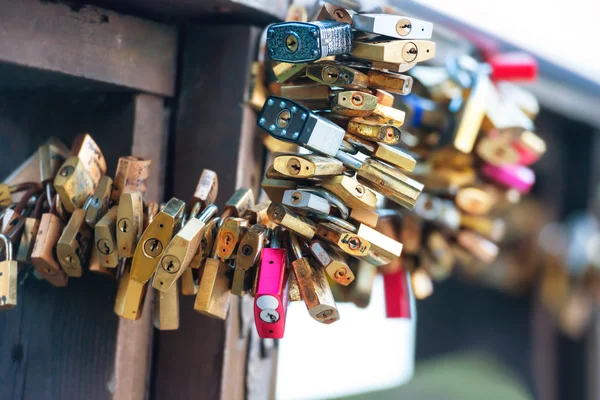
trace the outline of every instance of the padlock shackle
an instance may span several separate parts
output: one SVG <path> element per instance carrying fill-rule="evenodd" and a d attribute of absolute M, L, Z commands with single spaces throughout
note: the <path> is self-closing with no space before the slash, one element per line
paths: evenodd
<path fill-rule="evenodd" d="M 0 243 L 2 243 L 4 247 L 6 257 L 5 260 L 12 260 L 12 243 L 9 238 L 5 235 L 4 234 L 0 234 Z"/>

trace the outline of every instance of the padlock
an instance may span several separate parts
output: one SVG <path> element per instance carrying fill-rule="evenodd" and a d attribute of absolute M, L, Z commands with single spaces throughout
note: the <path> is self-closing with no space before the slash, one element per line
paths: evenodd
<path fill-rule="evenodd" d="M 148 286 L 147 282 L 143 283 L 133 280 L 130 273 L 130 259 L 123 258 L 121 262 L 121 266 L 123 270 L 119 282 L 114 309 L 115 314 L 121 317 L 132 320 L 139 320 L 141 317 Z"/>
<path fill-rule="evenodd" d="M 66 286 L 68 281 L 68 277 L 56 258 L 55 253 L 55 248 L 63 230 L 63 224 L 59 217 L 51 213 L 44 213 L 41 218 L 37 236 L 35 240 L 31 255 L 31 261 L 37 273 L 53 285 L 60 287 Z"/>
<path fill-rule="evenodd" d="M 87 167 L 81 159 L 75 156 L 69 156 L 58 172 L 54 180 L 54 187 L 59 195 L 63 206 L 67 212 L 71 213 L 77 208 L 82 208 L 87 200 L 93 193 L 96 186 L 96 182 L 92 177 Z M 97 179 L 100 180 L 101 176 Z"/>
<path fill-rule="evenodd" d="M 356 14 L 352 20 L 352 25 L 355 30 L 386 36 L 398 39 L 430 39 L 433 33 L 433 24 L 429 22 L 410 17 L 396 15 L 380 14 Z"/>
<path fill-rule="evenodd" d="M 152 286 L 157 290 L 161 292 L 167 292 L 188 268 L 192 260 L 198 249 L 206 224 L 214 215 L 218 210 L 216 206 L 211 204 L 197 217 L 195 212 L 183 227 L 175 235 L 169 242 L 158 263 L 158 267 L 154 276 Z"/>
<path fill-rule="evenodd" d="M 311 83 L 299 83 L 301 84 L 282 85 L 280 93 L 281 98 L 286 98 L 312 110 L 323 110 L 329 108 L 330 87 L 326 85 Z"/>
<path fill-rule="evenodd" d="M 150 172 L 151 160 L 133 156 L 126 156 L 119 158 L 113 186 L 114 186 L 111 196 L 112 201 L 119 203 L 121 195 L 125 193 L 132 193 L 134 192 L 141 193 L 143 198 L 147 188 L 147 181 Z"/>
<path fill-rule="evenodd" d="M 376 121 L 367 120 L 359 118 L 355 118 L 348 121 L 346 129 L 347 133 L 354 135 L 359 136 L 368 140 L 384 143 L 390 145 L 398 144 L 400 142 L 401 134 L 400 130 L 396 127 L 390 124 L 375 120 Z"/>
<path fill-rule="evenodd" d="M 52 181 L 58 172 L 68 155 L 69 149 L 59 140 L 55 138 L 52 138 L 38 148 L 40 178 L 40 182 L 44 185 Z"/>
<path fill-rule="evenodd" d="M 309 219 L 298 214 L 297 214 L 279 203 L 272 203 L 267 210 L 270 220 L 305 238 L 310 239 L 315 235 L 316 227 L 314 223 Z"/>
<path fill-rule="evenodd" d="M 334 21 L 316 21 L 311 23 L 295 22 L 286 22 L 270 25 L 267 29 L 267 46 L 269 57 L 273 60 L 277 61 L 299 63 L 315 61 L 326 56 L 351 53 L 352 47 L 352 30 L 350 24 Z"/>
<path fill-rule="evenodd" d="M 0 242 L 4 243 L 5 255 L 5 260 L 0 262 L 0 310 L 5 310 L 13 308 L 17 305 L 18 270 L 18 262 L 13 259 L 12 246 L 12 242 L 5 234 L 0 234 Z"/>
<path fill-rule="evenodd" d="M 85 222 L 86 211 L 78 208 L 74 210 L 57 243 L 56 250 L 56 254 L 59 262 L 66 274 L 71 277 L 81 277 L 83 268 L 88 263 L 92 237 L 92 233 L 89 227 Z"/>
<path fill-rule="evenodd" d="M 382 194 L 391 200 L 407 208 L 411 209 L 414 205 L 418 197 L 423 189 L 424 185 L 406 176 L 396 169 L 392 168 L 381 162 L 370 158 L 366 159 L 364 163 L 346 153 L 340 151 L 336 154 L 336 158 L 340 159 L 345 165 L 357 171 L 357 180 L 364 185 Z"/>
<path fill-rule="evenodd" d="M 89 134 L 84 134 L 76 135 L 71 148 L 70 156 L 74 156 L 80 159 L 83 167 L 88 173 L 93 183 L 93 187 L 97 186 L 102 176 L 106 174 L 107 168 L 106 162 L 101 150 Z"/>
<path fill-rule="evenodd" d="M 368 79 L 367 76 L 358 70 L 345 66 L 339 62 L 331 61 L 320 61 L 318 62 L 309 64 L 306 68 L 306 77 L 320 84 L 327 85 L 331 87 L 354 88 L 367 88 Z"/>
<path fill-rule="evenodd" d="M 429 60 L 435 57 L 436 49 L 435 42 L 427 40 L 392 40 L 375 38 L 374 40 L 354 41 L 352 48 L 352 56 L 363 59 L 389 64 L 412 64 Z"/>
<path fill-rule="evenodd" d="M 233 268 L 218 259 L 217 255 L 218 247 L 214 246 L 211 257 L 207 258 L 201 271 L 200 282 L 194 305 L 194 309 L 204 315 L 214 318 L 223 320 L 226 318 L 229 307 L 231 294 L 230 289 L 230 280 L 229 276 Z"/>
<path fill-rule="evenodd" d="M 155 328 L 162 331 L 169 330 L 177 330 L 179 327 L 179 294 L 177 281 L 175 281 L 173 285 L 165 291 L 160 291 L 155 294 L 154 301 L 154 312 L 153 316 L 154 318 L 153 323 Z"/>
<path fill-rule="evenodd" d="M 131 279 L 135 281 L 145 283 L 153 276 L 164 251 L 181 223 L 181 219 L 185 209 L 185 203 L 177 198 L 171 198 L 164 207 L 154 218 L 151 223 L 144 231 L 135 249 L 131 267 Z"/>
<path fill-rule="evenodd" d="M 310 242 L 310 250 L 315 259 L 325 268 L 325 270 L 332 280 L 342 285 L 347 286 L 355 279 L 354 274 L 344 259 L 343 255 L 335 248 L 315 239 Z"/>
<path fill-rule="evenodd" d="M 311 317 L 317 321 L 326 324 L 330 324 L 340 319 L 339 313 L 325 274 L 324 268 L 316 265 L 312 266 L 304 256 L 298 240 L 294 234 L 290 232 L 290 246 L 296 258 L 292 263 L 292 269 L 296 277 L 301 294 Z"/>
<path fill-rule="evenodd" d="M 330 105 L 329 107 L 332 113 L 339 115 L 350 117 L 367 117 L 376 111 L 378 104 L 378 100 L 376 96 L 368 93 L 356 90 L 357 91 L 345 91 L 337 92 L 332 96 Z"/>
<path fill-rule="evenodd" d="M 344 130 L 330 121 L 317 115 L 305 107 L 291 100 L 280 97 L 270 96 L 265 103 L 258 117 L 257 125 L 268 133 L 278 139 L 292 142 L 325 155 L 333 156 L 338 150 L 344 136 Z"/>
<path fill-rule="evenodd" d="M 361 184 L 354 178 L 343 175 L 324 179 L 321 186 L 340 198 L 349 208 L 364 208 L 374 210 L 376 209 L 377 199 L 376 195 L 368 188 Z"/>
<path fill-rule="evenodd" d="M 204 169 L 200 177 L 193 196 L 192 199 L 191 204 L 200 203 L 200 210 L 203 210 L 215 202 L 218 194 L 218 178 L 217 173 L 211 170 Z"/>
<path fill-rule="evenodd" d="M 355 257 L 366 257 L 370 249 L 370 244 L 365 240 L 354 233 L 344 229 L 335 224 L 328 222 L 322 222 L 317 225 L 316 235 L 317 237 L 335 245 L 345 253 Z"/>
<path fill-rule="evenodd" d="M 92 246 L 90 253 L 89 262 L 89 271 L 93 273 L 107 277 L 111 279 L 117 279 L 117 268 L 107 268 L 102 265 L 100 259 L 98 250 L 96 246 Z"/>
<path fill-rule="evenodd" d="M 372 157 L 409 172 L 413 171 L 416 165 L 416 160 L 410 155 L 394 147 L 382 143 L 372 142 L 354 135 L 346 134 L 345 140 L 354 146 L 360 151 Z"/>
<path fill-rule="evenodd" d="M 243 218 L 227 217 L 222 223 L 217 236 L 218 258 L 225 262 L 230 259 L 235 258 L 235 254 L 238 248 L 238 244 L 247 232 L 250 226 L 249 221 Z"/>
<path fill-rule="evenodd" d="M 111 200 L 111 194 L 113 186 L 113 180 L 108 176 L 103 176 L 100 180 L 90 201 L 87 207 L 85 218 L 85 222 L 93 229 L 95 225 L 104 215 L 107 211 Z"/>
<path fill-rule="evenodd" d="M 289 302 L 288 287 L 288 264 L 287 255 L 285 249 L 281 248 L 281 238 L 282 230 L 276 229 L 272 236 L 270 248 L 266 248 L 262 251 L 260 267 L 257 272 L 254 306 L 254 316 L 255 324 L 258 334 L 262 338 L 283 338 L 285 330 L 285 326 L 287 307 Z"/>
<path fill-rule="evenodd" d="M 100 261 L 100 265 L 105 268 L 115 268 L 119 265 L 118 249 L 118 245 L 116 237 L 116 227 L 118 208 L 120 206 L 114 205 L 98 222 L 94 228 L 94 233 L 95 247 L 98 252 L 98 257 Z"/>
<path fill-rule="evenodd" d="M 329 157 L 325 157 L 314 154 L 283 154 L 276 155 L 273 161 L 273 166 L 276 171 L 287 177 L 298 178 L 307 178 L 331 176 L 340 175 L 344 173 L 345 169 L 343 163 L 338 160 Z"/>
<path fill-rule="evenodd" d="M 410 319 L 412 314 L 411 311 L 411 301 L 412 293 L 410 281 L 410 274 L 403 269 L 399 269 L 398 271 L 390 273 L 384 273 L 383 276 L 386 311 L 386 317 L 389 319 L 395 318 L 406 319 Z"/>
<path fill-rule="evenodd" d="M 349 24 L 352 24 L 352 17 L 348 11 L 341 7 L 337 5 L 328 3 L 323 3 L 320 8 L 318 13 L 312 20 L 332 20 Z"/>
<path fill-rule="evenodd" d="M 240 296 L 244 295 L 251 289 L 256 268 L 255 268 L 261 258 L 262 253 L 267 237 L 268 232 L 267 228 L 259 224 L 254 224 L 247 232 L 240 241 L 236 257 L 235 267 L 232 285 L 232 294 Z"/>
<path fill-rule="evenodd" d="M 141 192 L 129 192 L 127 193 L 122 193 L 119 198 L 116 223 L 116 227 L 117 253 L 120 258 L 128 258 L 133 256 L 139 239 L 143 231 L 143 201 Z"/>

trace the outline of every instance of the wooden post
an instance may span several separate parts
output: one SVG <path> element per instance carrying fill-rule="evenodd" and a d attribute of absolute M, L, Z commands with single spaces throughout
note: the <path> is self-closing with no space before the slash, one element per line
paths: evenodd
<path fill-rule="evenodd" d="M 115 358 L 115 381 L 113 400 L 142 400 L 148 397 L 150 384 L 150 375 L 152 359 L 153 333 L 152 312 L 153 290 L 149 290 L 146 297 L 142 317 L 137 322 L 124 319 L 119 320 Z M 166 167 L 167 123 L 163 97 L 140 94 L 134 97 L 133 112 L 133 142 L 131 154 L 135 156 L 153 160 L 152 161 L 146 196 L 146 201 L 162 201 L 164 190 L 164 171 Z"/>
<path fill-rule="evenodd" d="M 173 187 L 173 195 L 185 199 L 190 198 L 203 168 L 215 170 L 219 176 L 219 193 L 218 202 L 221 206 L 238 186 L 253 187 L 256 195 L 261 175 L 263 157 L 262 146 L 256 133 L 254 112 L 244 103 L 248 97 L 251 63 L 254 58 L 259 29 L 248 26 L 188 26 L 184 32 L 183 60 L 177 118 L 174 139 L 173 167 L 170 177 Z M 154 397 L 159 400 L 173 397 L 215 399 L 269 398 L 272 384 L 273 371 L 270 367 L 276 351 L 270 351 L 267 359 L 260 359 L 261 364 L 247 365 L 248 349 L 260 348 L 260 344 L 255 335 L 250 334 L 253 330 L 251 299 L 233 299 L 226 322 L 206 317 L 193 310 L 194 297 L 182 296 L 181 301 L 181 323 L 178 331 L 158 333 L 154 383 Z"/>

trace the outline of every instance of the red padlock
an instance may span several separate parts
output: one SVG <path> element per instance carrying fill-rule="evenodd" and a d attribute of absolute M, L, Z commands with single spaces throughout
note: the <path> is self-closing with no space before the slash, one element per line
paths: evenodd
<path fill-rule="evenodd" d="M 538 68 L 537 59 L 529 54 L 521 52 L 512 52 L 510 53 L 498 53 L 490 55 L 485 59 L 492 69 L 491 76 L 492 81 L 509 81 L 513 82 L 518 81 L 524 81 L 531 82 L 537 80 Z"/>

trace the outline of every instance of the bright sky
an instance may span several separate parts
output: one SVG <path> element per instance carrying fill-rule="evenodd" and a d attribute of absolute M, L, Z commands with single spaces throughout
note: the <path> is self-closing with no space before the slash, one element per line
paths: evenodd
<path fill-rule="evenodd" d="M 478 27 L 532 52 L 600 82 L 600 58 L 598 42 L 600 35 L 598 31 L 598 14 L 600 10 L 600 2 L 596 0 L 571 0 L 567 1 L 547 0 L 507 0 L 497 1 L 475 0 L 417 0 L 422 4 L 433 8 L 445 14 Z"/>

